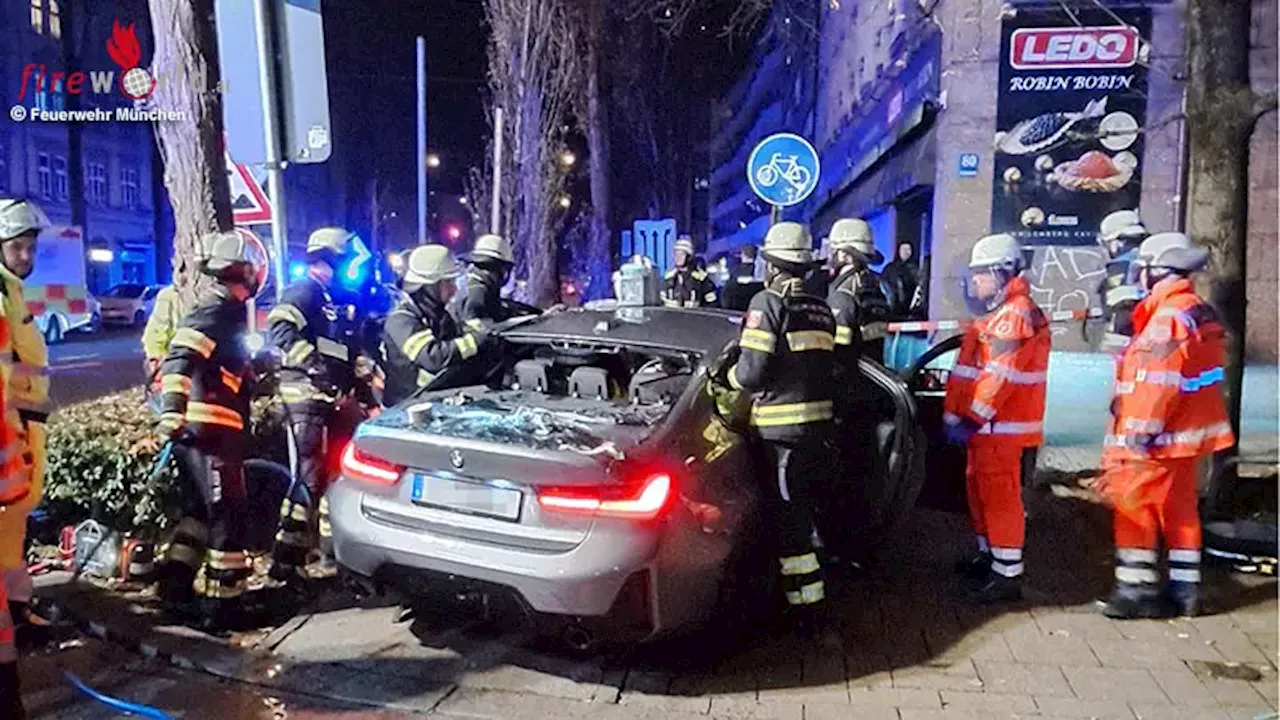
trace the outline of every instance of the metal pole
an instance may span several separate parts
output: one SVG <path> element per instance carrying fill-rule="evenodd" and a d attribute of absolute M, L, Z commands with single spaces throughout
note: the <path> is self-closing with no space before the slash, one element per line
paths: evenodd
<path fill-rule="evenodd" d="M 502 230 L 500 224 L 502 165 L 504 130 L 503 125 L 504 121 L 503 110 L 500 106 L 495 109 L 494 133 L 493 180 L 492 192 L 490 233 L 501 235 Z"/>
<path fill-rule="evenodd" d="M 777 205 L 771 205 L 770 220 L 770 226 L 777 224 L 781 221 L 782 207 Z"/>
<path fill-rule="evenodd" d="M 255 29 L 258 41 L 259 68 L 263 110 L 263 121 L 267 155 L 268 187 L 271 205 L 272 250 L 274 254 L 275 276 L 275 294 L 278 301 L 282 296 L 287 277 L 286 273 L 288 248 L 287 221 L 280 130 L 278 126 L 278 102 L 272 31 L 268 13 L 268 0 L 255 0 Z"/>
<path fill-rule="evenodd" d="M 428 183 L 427 175 L 426 90 L 426 46 L 424 37 L 418 37 L 416 41 L 417 89 L 417 140 L 418 242 L 419 246 L 427 243 Z"/>

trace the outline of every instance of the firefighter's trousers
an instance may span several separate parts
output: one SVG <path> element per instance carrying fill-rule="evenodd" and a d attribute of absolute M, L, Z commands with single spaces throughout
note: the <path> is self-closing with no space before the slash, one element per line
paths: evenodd
<path fill-rule="evenodd" d="M 245 441 L 243 433 L 235 431 L 207 430 L 190 443 L 176 447 L 174 451 L 197 502 L 191 503 L 164 552 L 161 573 L 161 591 L 171 600 L 183 600 L 189 587 L 198 598 L 211 600 L 236 600 L 243 594 L 250 572 L 250 561 L 245 552 L 248 528 L 249 507 L 243 464 Z"/>
<path fill-rule="evenodd" d="M 1168 554 L 1169 580 L 1176 583 L 1199 583 L 1202 534 L 1197 504 L 1197 482 L 1200 457 L 1157 460 L 1126 460 L 1107 469 L 1103 484 L 1106 494 L 1114 505 L 1114 530 L 1117 553 L 1116 579 L 1119 583 L 1133 585 L 1152 585 L 1158 582 L 1157 553 L 1161 539 Z"/>
<path fill-rule="evenodd" d="M 15 641 L 15 630 L 4 587 L 0 584 L 0 717 L 11 718 L 20 720 L 26 717 L 21 703 L 17 663 L 18 657 Z"/>
<path fill-rule="evenodd" d="M 29 463 L 31 488 L 29 494 L 21 501 L 6 508 L 0 516 L 0 570 L 3 574 L 3 584 L 10 602 L 30 603 L 33 595 L 33 585 L 26 566 L 24 548 L 28 517 L 42 499 L 47 452 L 45 424 L 29 421 L 19 426 L 21 430 L 20 442 L 25 460 Z"/>
<path fill-rule="evenodd" d="M 991 553 L 993 571 L 1005 577 L 1020 577 L 1023 572 L 1023 550 L 1025 538 L 1025 519 L 1021 484 L 1023 448 L 1016 445 L 993 442 L 988 438 L 976 439 L 969 444 L 967 455 L 966 484 L 970 515 L 980 551 Z"/>
<path fill-rule="evenodd" d="M 782 588 L 789 606 L 810 609 L 825 600 L 825 584 L 813 540 L 814 533 L 813 500 L 810 474 L 822 464 L 823 443 L 815 440 L 804 440 L 794 444 L 765 441 L 763 445 L 766 460 L 773 471 L 772 482 L 764 489 L 769 515 L 776 534 Z"/>

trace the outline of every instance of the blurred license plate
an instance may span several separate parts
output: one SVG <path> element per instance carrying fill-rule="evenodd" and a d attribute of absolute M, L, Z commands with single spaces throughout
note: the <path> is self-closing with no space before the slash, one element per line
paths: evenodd
<path fill-rule="evenodd" d="M 522 498 L 522 492 L 515 490 L 495 487 L 430 475 L 414 474 L 411 497 L 414 503 L 421 505 L 468 514 L 512 521 L 519 520 Z"/>

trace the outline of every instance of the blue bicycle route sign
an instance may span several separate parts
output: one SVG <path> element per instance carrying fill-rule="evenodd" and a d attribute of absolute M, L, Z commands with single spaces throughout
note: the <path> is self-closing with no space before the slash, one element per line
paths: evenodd
<path fill-rule="evenodd" d="M 817 153 L 812 145 L 802 137 L 788 133 L 778 133 L 765 138 L 753 150 L 748 160 L 747 173 L 750 186 L 759 197 L 772 205 L 781 206 L 795 205 L 805 200 L 815 189 L 819 180 L 820 164 Z"/>

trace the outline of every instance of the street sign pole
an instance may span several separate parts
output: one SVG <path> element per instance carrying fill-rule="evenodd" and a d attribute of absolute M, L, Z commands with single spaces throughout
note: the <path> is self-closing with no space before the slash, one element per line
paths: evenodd
<path fill-rule="evenodd" d="M 423 245 L 427 243 L 428 208 L 426 110 L 426 46 L 424 37 L 417 37 L 416 42 L 417 104 L 417 180 L 418 244 Z"/>
<path fill-rule="evenodd" d="M 498 235 L 502 234 L 500 222 L 503 139 L 504 135 L 503 128 L 503 110 L 500 106 L 495 108 L 494 129 L 493 174 L 490 233 Z"/>
<path fill-rule="evenodd" d="M 277 301 L 282 297 L 286 275 L 288 244 L 282 151 L 278 121 L 278 101 L 272 36 L 268 13 L 268 0 L 254 0 L 256 34 L 258 41 L 259 67 L 262 95 L 263 119 L 265 135 L 269 191 L 272 208 L 271 226 L 272 230 L 272 246 L 276 276 L 275 293 Z"/>
<path fill-rule="evenodd" d="M 775 204 L 771 205 L 770 222 L 770 226 L 775 225 L 781 221 L 782 207 Z"/>

